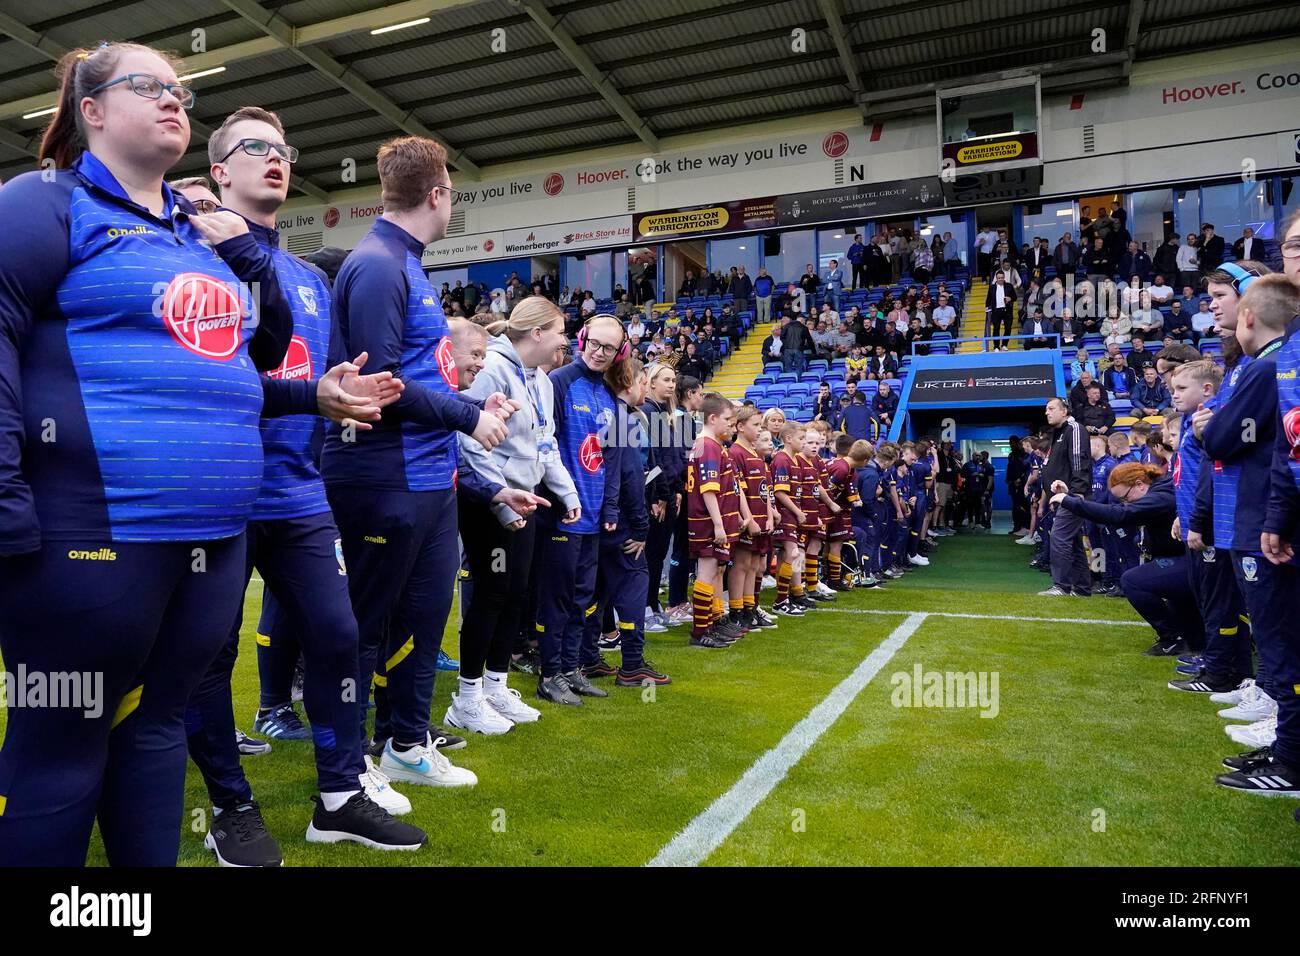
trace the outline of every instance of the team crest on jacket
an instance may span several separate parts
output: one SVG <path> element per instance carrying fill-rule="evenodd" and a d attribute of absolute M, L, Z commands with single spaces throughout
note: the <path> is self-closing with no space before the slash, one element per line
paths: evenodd
<path fill-rule="evenodd" d="M 603 451 L 598 436 L 594 433 L 590 433 L 583 441 L 579 450 L 579 461 L 584 470 L 591 474 L 595 474 L 599 472 L 603 464 Z"/>
<path fill-rule="evenodd" d="M 1282 421 L 1285 438 L 1291 449 L 1290 455 L 1293 460 L 1300 462 L 1300 406 L 1291 409 L 1283 415 Z"/>
<path fill-rule="evenodd" d="M 314 316 L 318 314 L 318 303 L 315 290 L 307 286 L 298 286 L 297 291 L 300 299 L 307 313 Z"/>
<path fill-rule="evenodd" d="M 443 337 L 436 348 L 435 356 L 440 373 L 447 385 L 454 391 L 458 390 L 458 370 L 454 356 L 450 337 Z"/>
<path fill-rule="evenodd" d="M 224 361 L 233 356 L 241 344 L 243 311 L 236 291 L 216 278 L 202 273 L 180 273 L 173 278 L 163 294 L 161 311 L 163 320 L 174 339 L 188 350 L 203 357 Z"/>
<path fill-rule="evenodd" d="M 1246 556 L 1242 558 L 1242 568 L 1244 579 L 1248 582 L 1255 582 L 1257 579 L 1257 572 L 1258 568 L 1256 559 L 1251 556 Z"/>
<path fill-rule="evenodd" d="M 312 361 L 310 351 L 306 340 L 301 336 L 293 335 L 285 356 L 280 365 L 275 369 L 265 373 L 269 378 L 295 380 L 310 380 L 313 376 Z"/>

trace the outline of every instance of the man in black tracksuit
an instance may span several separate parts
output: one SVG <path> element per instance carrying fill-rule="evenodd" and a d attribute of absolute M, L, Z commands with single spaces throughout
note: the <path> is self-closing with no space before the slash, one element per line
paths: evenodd
<path fill-rule="evenodd" d="M 1062 490 L 1055 486 L 1058 481 L 1064 484 L 1066 493 L 1086 498 L 1090 496 L 1092 463 L 1089 438 L 1083 427 L 1070 416 L 1068 401 L 1060 397 L 1049 400 L 1046 407 L 1046 415 L 1052 430 L 1052 447 L 1042 472 L 1042 483 L 1054 494 Z M 1091 596 L 1091 578 L 1089 566 L 1080 541 L 1084 520 L 1076 513 L 1061 509 L 1055 513 L 1050 535 L 1050 560 L 1053 588 L 1041 593 L 1054 596 L 1061 595 Z"/>

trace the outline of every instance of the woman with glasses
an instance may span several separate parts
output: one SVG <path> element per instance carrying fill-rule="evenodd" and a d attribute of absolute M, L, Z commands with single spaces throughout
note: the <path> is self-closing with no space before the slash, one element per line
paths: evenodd
<path fill-rule="evenodd" d="M 263 388 L 257 371 L 275 368 L 285 356 L 293 325 L 269 257 L 233 212 L 197 215 L 164 184 L 164 176 L 188 148 L 193 93 L 177 82 L 174 62 L 144 45 L 115 43 L 70 53 L 62 60 L 59 105 L 39 151 L 58 171 L 24 174 L 0 188 L 0 409 L 0 649 L 7 671 L 73 675 L 81 693 L 52 707 L 11 707 L 0 763 L 0 865 L 83 865 L 96 816 L 110 864 L 174 866 L 178 850 L 186 758 L 184 706 L 241 607 L 246 523 L 261 485 Z M 241 283 L 258 282 L 261 295 L 257 316 Z"/>

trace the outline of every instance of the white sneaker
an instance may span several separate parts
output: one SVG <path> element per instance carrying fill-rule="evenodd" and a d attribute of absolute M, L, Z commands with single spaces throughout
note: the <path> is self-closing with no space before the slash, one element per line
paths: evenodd
<path fill-rule="evenodd" d="M 762 579 L 761 586 L 761 590 L 774 589 L 777 585 L 777 581 L 772 575 L 765 575 Z"/>
<path fill-rule="evenodd" d="M 481 697 L 471 705 L 459 695 L 453 694 L 445 716 L 446 723 L 455 728 L 468 730 L 486 735 L 502 735 L 513 729 L 513 723 L 502 716 L 490 705 L 484 705 Z"/>
<path fill-rule="evenodd" d="M 817 593 L 827 596 L 834 596 L 838 593 L 822 582 L 819 581 L 815 589 Z"/>
<path fill-rule="evenodd" d="M 540 719 L 541 711 L 528 705 L 522 701 L 520 692 L 511 688 L 507 688 L 501 693 L 486 694 L 483 699 L 501 716 L 514 723 L 534 723 Z"/>
<path fill-rule="evenodd" d="M 357 777 L 367 796 L 375 803 L 395 817 L 411 812 L 412 806 L 406 797 L 391 788 L 389 778 L 376 767 L 372 757 L 364 755 L 366 771 Z"/>
<path fill-rule="evenodd" d="M 919 566 L 927 566 L 930 564 L 930 560 L 926 557 L 919 555 L 909 556 L 909 561 L 912 565 Z"/>
<path fill-rule="evenodd" d="M 437 750 L 434 739 L 426 734 L 426 744 L 409 749 L 400 757 L 394 752 L 391 738 L 386 745 L 381 758 L 380 769 L 390 780 L 404 781 L 423 786 L 443 787 L 474 786 L 478 781 L 477 776 L 470 770 L 453 766 L 447 758 Z"/>
<path fill-rule="evenodd" d="M 1069 596 L 1069 593 L 1056 586 L 1052 586 L 1051 588 L 1038 592 L 1038 596 Z"/>
<path fill-rule="evenodd" d="M 1240 703 L 1247 689 L 1256 686 L 1253 678 L 1245 678 L 1236 689 L 1226 692 L 1213 693 L 1209 695 L 1209 700 L 1214 703 L 1234 706 Z"/>
<path fill-rule="evenodd" d="M 1019 538 L 1014 542 L 1018 545 L 1031 545 L 1039 543 L 1041 539 L 1039 535 L 1036 532 L 1035 534 Z"/>
<path fill-rule="evenodd" d="M 1276 739 L 1277 723 L 1277 716 L 1272 716 L 1248 725 L 1234 724 L 1225 727 L 1225 731 L 1230 738 L 1241 745 L 1254 749 L 1272 745 Z"/>
<path fill-rule="evenodd" d="M 1277 703 L 1259 688 L 1257 684 L 1253 684 L 1242 692 L 1241 699 L 1235 706 L 1219 711 L 1218 715 L 1224 719 L 1255 722 L 1277 715 Z"/>

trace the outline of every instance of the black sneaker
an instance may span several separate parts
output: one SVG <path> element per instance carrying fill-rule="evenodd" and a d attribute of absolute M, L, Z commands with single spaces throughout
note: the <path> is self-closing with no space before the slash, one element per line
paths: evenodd
<path fill-rule="evenodd" d="M 1092 589 L 1091 593 L 1095 596 L 1108 596 L 1114 593 L 1115 587 L 1114 585 L 1102 585 Z"/>
<path fill-rule="evenodd" d="M 441 752 L 464 749 L 468 744 L 465 738 L 454 734 L 439 725 L 431 724 L 428 731 L 430 736 L 437 744 L 436 749 Z"/>
<path fill-rule="evenodd" d="M 241 756 L 257 756 L 269 753 L 272 748 L 269 743 L 249 736 L 237 729 L 235 733 L 236 745 Z"/>
<path fill-rule="evenodd" d="M 647 682 L 658 685 L 664 685 L 673 683 L 668 675 L 658 672 L 649 660 L 643 660 L 642 664 L 637 667 L 627 670 L 620 668 L 617 674 L 615 682 L 618 687 L 643 687 Z"/>
<path fill-rule="evenodd" d="M 790 603 L 795 606 L 808 610 L 815 609 L 819 606 L 819 602 L 812 600 L 806 593 L 799 595 L 792 595 L 790 599 Z"/>
<path fill-rule="evenodd" d="M 589 679 L 613 676 L 617 674 L 617 670 L 604 659 L 603 656 L 598 656 L 597 662 L 590 664 L 581 666 L 580 670 L 583 676 Z"/>
<path fill-rule="evenodd" d="M 378 761 L 382 756 L 388 738 L 377 738 L 362 741 L 363 752 Z"/>
<path fill-rule="evenodd" d="M 1237 756 L 1225 758 L 1222 762 L 1225 768 L 1235 771 L 1247 771 L 1266 764 L 1272 760 L 1272 746 L 1266 746 Z"/>
<path fill-rule="evenodd" d="M 727 620 L 723 619 L 714 625 L 712 629 L 714 636 L 723 640 L 734 643 L 742 638 L 748 632 Z"/>
<path fill-rule="evenodd" d="M 580 670 L 564 673 L 563 677 L 570 690 L 577 695 L 596 698 L 604 698 L 609 696 L 607 691 L 597 687 L 590 682 L 585 674 Z M 617 672 L 611 668 L 611 673 Z"/>
<path fill-rule="evenodd" d="M 583 706 L 583 701 L 570 688 L 567 682 L 562 675 L 555 675 L 551 677 L 540 676 L 535 698 L 553 703 L 574 706 Z"/>
<path fill-rule="evenodd" d="M 395 818 L 361 791 L 349 798 L 344 805 L 334 812 L 327 811 L 318 796 L 314 797 L 316 808 L 306 833 L 308 843 L 328 843 L 355 842 L 373 849 L 388 851 L 416 851 L 428 841 L 424 830 Z"/>
<path fill-rule="evenodd" d="M 221 867 L 278 867 L 283 865 L 283 855 L 277 843 L 266 828 L 257 803 L 249 801 L 216 816 L 204 840 L 204 846 L 215 853 Z"/>
<path fill-rule="evenodd" d="M 753 628 L 747 612 L 742 609 L 740 610 L 731 611 L 725 621 L 728 625 L 744 634 Z"/>
<path fill-rule="evenodd" d="M 854 590 L 854 586 L 841 580 L 836 582 L 830 583 L 828 586 L 834 590 L 840 592 L 850 592 Z"/>
<path fill-rule="evenodd" d="M 713 649 L 725 649 L 731 647 L 731 642 L 718 638 L 714 633 L 712 629 L 699 636 L 692 635 L 689 641 L 689 646 Z"/>
<path fill-rule="evenodd" d="M 597 642 L 597 647 L 599 651 L 614 651 L 619 649 L 621 645 L 621 635 L 616 632 L 608 635 L 601 635 Z"/>
<path fill-rule="evenodd" d="M 801 606 L 795 605 L 788 599 L 784 601 L 776 602 L 773 606 L 773 611 L 780 615 L 795 617 L 805 616 L 806 610 Z"/>
<path fill-rule="evenodd" d="M 1195 693 L 1224 693 L 1235 689 L 1240 684 L 1240 680 L 1224 680 L 1215 678 L 1203 668 L 1186 679 L 1168 681 L 1167 688 L 1174 690 Z"/>
<path fill-rule="evenodd" d="M 774 629 L 778 627 L 778 622 L 759 607 L 748 608 L 748 616 L 751 629 Z"/>
<path fill-rule="evenodd" d="M 1300 797 L 1300 771 L 1271 757 L 1267 762 L 1262 762 L 1246 770 L 1216 775 L 1216 782 L 1224 787 L 1255 795 L 1272 796 Z"/>
<path fill-rule="evenodd" d="M 533 675 L 541 675 L 541 669 L 540 658 L 536 651 L 529 651 L 529 652 L 517 658 L 512 657 L 509 667 L 515 672 Z"/>
<path fill-rule="evenodd" d="M 1174 657 L 1187 652 L 1187 648 L 1184 642 L 1180 640 L 1173 642 L 1169 642 L 1162 640 L 1158 640 L 1144 652 L 1144 656 L 1161 657 Z"/>

